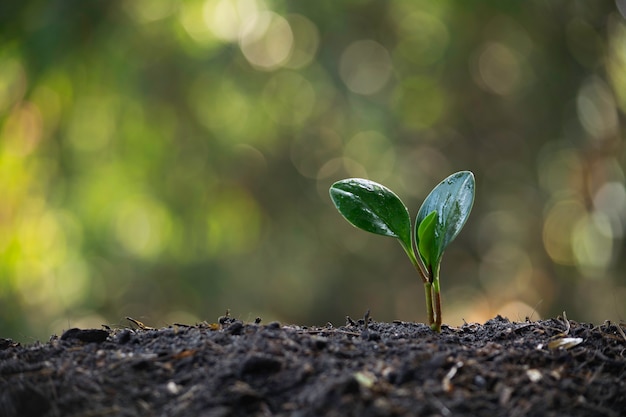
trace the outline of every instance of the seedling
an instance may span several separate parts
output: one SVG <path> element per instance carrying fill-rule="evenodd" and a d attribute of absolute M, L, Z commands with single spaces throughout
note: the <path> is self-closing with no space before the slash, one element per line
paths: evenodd
<path fill-rule="evenodd" d="M 358 178 L 345 179 L 334 183 L 329 190 L 332 201 L 343 217 L 356 227 L 369 232 L 398 239 L 402 247 L 423 280 L 429 324 L 434 331 L 441 332 L 441 301 L 439 277 L 441 259 L 446 248 L 456 237 L 464 225 L 472 209 L 475 190 L 475 177 L 470 171 L 462 171 L 451 175 L 445 179 L 432 190 L 423 203 L 416 217 L 414 228 L 412 228 L 408 209 L 396 194 L 386 187 L 370 180 Z"/>

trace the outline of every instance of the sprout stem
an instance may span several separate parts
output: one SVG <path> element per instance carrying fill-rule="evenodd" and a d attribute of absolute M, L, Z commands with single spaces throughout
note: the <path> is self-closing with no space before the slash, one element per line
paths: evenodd
<path fill-rule="evenodd" d="M 431 328 L 438 333 L 442 332 L 441 331 L 442 318 L 441 315 L 441 297 L 439 292 L 438 292 L 434 294 L 435 302 L 435 320 L 434 324 L 431 325 Z"/>
<path fill-rule="evenodd" d="M 434 312 L 435 316 L 434 325 L 431 321 L 431 328 L 438 333 L 442 332 L 441 331 L 442 317 L 441 296 L 440 291 L 438 271 L 434 274 L 434 281 L 433 279 L 432 289 L 434 300 L 434 307 L 435 311 Z"/>
<path fill-rule="evenodd" d="M 427 309 L 428 320 L 430 327 L 435 326 L 435 317 L 433 307 L 433 294 L 432 271 L 426 268 L 418 257 L 416 257 L 412 247 L 406 247 L 402 241 L 400 241 L 403 248 L 407 254 L 413 265 L 418 272 L 423 281 L 425 290 L 426 309 Z M 436 316 L 439 317 L 440 313 Z"/>
<path fill-rule="evenodd" d="M 416 257 L 412 247 L 407 247 L 400 241 L 402 246 L 409 258 L 411 262 L 419 274 L 425 284 L 429 282 L 429 273 L 425 272 L 425 268 L 418 258 Z"/>
<path fill-rule="evenodd" d="M 432 290 L 432 285 L 429 281 L 424 283 L 425 290 L 426 306 L 427 310 L 428 320 L 429 326 L 433 327 L 434 325 L 433 299 L 432 298 L 433 293 Z"/>

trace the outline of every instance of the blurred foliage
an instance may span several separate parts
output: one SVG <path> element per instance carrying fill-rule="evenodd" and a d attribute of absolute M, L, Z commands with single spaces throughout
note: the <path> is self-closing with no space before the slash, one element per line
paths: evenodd
<path fill-rule="evenodd" d="M 621 128 L 626 107 L 626 1 L 384 1 L 366 0 L 294 2 L 262 0 L 58 1 L 4 2 L 0 7 L 0 336 L 25 340 L 44 339 L 71 326 L 125 325 L 124 316 L 132 316 L 156 327 L 174 322 L 213 321 L 228 308 L 238 317 L 310 324 L 343 323 L 345 315 L 359 316 L 369 307 L 377 320 L 425 320 L 421 285 L 394 239 L 373 239 L 348 225 L 331 205 L 327 190 L 335 180 L 353 176 L 367 177 L 395 189 L 414 213 L 429 190 L 451 172 L 469 168 L 477 175 L 477 195 L 473 216 L 445 257 L 442 273 L 445 322 L 483 321 L 499 313 L 517 320 L 555 315 L 566 310 L 569 317 L 583 322 L 626 318 L 625 246 L 626 208 L 624 134 Z"/>

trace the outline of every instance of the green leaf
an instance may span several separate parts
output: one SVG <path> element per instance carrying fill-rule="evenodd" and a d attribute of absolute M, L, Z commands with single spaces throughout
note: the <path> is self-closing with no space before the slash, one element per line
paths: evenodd
<path fill-rule="evenodd" d="M 426 255 L 432 267 L 436 269 L 447 246 L 453 241 L 465 224 L 473 206 L 475 190 L 475 182 L 474 175 L 468 171 L 463 171 L 450 175 L 434 188 L 424 201 L 416 217 L 416 243 L 423 260 L 427 260 L 421 251 L 421 247 L 431 248 L 430 253 Z M 421 224 L 431 215 L 434 210 L 437 214 L 436 220 L 433 227 L 422 227 Z M 427 239 L 426 234 L 427 230 L 432 233 L 433 244 L 420 243 L 420 240 Z M 420 226 L 424 232 L 420 235 Z"/>
<path fill-rule="evenodd" d="M 329 191 L 332 201 L 343 217 L 356 227 L 372 233 L 398 238 L 406 250 L 411 247 L 411 229 L 410 218 L 408 210 L 399 197 L 386 187 L 370 180 L 358 178 L 351 178 L 336 182 L 331 186 Z"/>
<path fill-rule="evenodd" d="M 417 233 L 418 252 L 421 256 L 425 266 L 430 269 L 432 262 L 437 257 L 437 247 L 435 243 L 435 227 L 437 223 L 437 211 L 432 211 L 419 225 Z"/>

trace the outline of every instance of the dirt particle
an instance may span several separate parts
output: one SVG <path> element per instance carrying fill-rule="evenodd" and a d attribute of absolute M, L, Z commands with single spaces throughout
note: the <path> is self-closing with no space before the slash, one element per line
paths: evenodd
<path fill-rule="evenodd" d="M 229 325 L 228 326 L 225 330 L 228 334 L 234 335 L 238 335 L 242 334 L 243 328 L 244 328 L 243 323 L 239 321 L 235 321 Z"/>
<path fill-rule="evenodd" d="M 241 370 L 241 375 L 250 374 L 265 374 L 278 372 L 282 366 L 282 362 L 276 358 L 262 355 L 256 355 L 248 358 L 244 361 Z"/>
<path fill-rule="evenodd" d="M 86 343 L 101 343 L 105 341 L 109 336 L 109 332 L 105 330 L 94 329 L 90 329 L 82 330 L 77 328 L 73 328 L 64 332 L 60 339 L 64 341 L 78 341 Z"/>

